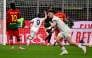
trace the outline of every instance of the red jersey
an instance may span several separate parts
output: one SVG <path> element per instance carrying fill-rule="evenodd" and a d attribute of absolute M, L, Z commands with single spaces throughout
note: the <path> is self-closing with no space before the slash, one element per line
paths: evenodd
<path fill-rule="evenodd" d="M 16 10 L 11 9 L 7 11 L 6 18 L 6 25 L 8 36 L 19 36 L 19 32 L 18 29 L 9 29 L 7 28 L 9 23 L 16 23 L 18 18 L 19 18 L 20 14 L 20 12 L 17 8 Z"/>
<path fill-rule="evenodd" d="M 59 17 L 63 22 L 66 17 L 66 14 L 62 13 L 56 13 L 55 16 Z"/>
<path fill-rule="evenodd" d="M 12 23 L 17 22 L 17 18 L 18 19 L 20 15 L 20 11 L 18 9 L 12 10 L 14 9 L 11 9 L 7 11 L 6 19 L 7 23 Z"/>

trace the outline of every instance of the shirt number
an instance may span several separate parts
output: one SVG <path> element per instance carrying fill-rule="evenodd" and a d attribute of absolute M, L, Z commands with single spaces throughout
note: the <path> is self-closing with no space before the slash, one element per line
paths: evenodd
<path fill-rule="evenodd" d="M 17 15 L 11 15 L 12 19 L 12 22 L 16 22 L 17 20 Z"/>
<path fill-rule="evenodd" d="M 38 26 L 40 24 L 40 20 L 37 20 L 36 23 Z"/>

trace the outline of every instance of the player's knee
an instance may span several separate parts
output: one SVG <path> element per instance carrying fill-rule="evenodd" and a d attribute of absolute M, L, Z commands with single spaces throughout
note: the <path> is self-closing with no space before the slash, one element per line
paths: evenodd
<path fill-rule="evenodd" d="M 55 39 L 57 40 L 55 41 L 59 43 L 60 41 L 60 39 Z"/>

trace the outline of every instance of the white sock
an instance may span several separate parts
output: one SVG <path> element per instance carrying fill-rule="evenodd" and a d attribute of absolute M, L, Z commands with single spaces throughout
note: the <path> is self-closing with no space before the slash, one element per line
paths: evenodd
<path fill-rule="evenodd" d="M 27 40 L 27 45 L 31 44 L 30 43 L 30 39 Z"/>
<path fill-rule="evenodd" d="M 63 47 L 65 46 L 61 47 L 62 51 L 66 51 L 65 47 Z"/>
<path fill-rule="evenodd" d="M 82 47 L 80 43 L 78 46 L 80 49 Z"/>

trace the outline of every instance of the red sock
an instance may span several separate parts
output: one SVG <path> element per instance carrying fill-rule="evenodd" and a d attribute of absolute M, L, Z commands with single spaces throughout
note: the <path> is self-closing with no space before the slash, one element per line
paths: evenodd
<path fill-rule="evenodd" d="M 10 45 L 13 46 L 14 44 L 13 45 L 13 40 L 10 40 Z"/>
<path fill-rule="evenodd" d="M 21 45 L 21 43 L 19 41 L 18 44 L 19 48 Z"/>

